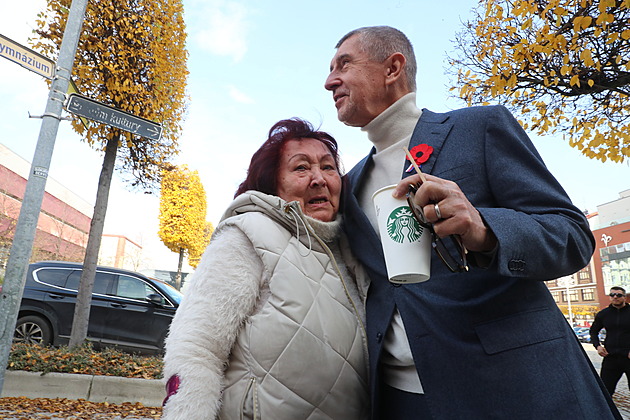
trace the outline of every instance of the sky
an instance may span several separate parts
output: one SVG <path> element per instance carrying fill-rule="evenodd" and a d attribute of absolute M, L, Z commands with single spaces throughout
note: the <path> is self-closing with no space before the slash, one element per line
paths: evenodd
<path fill-rule="evenodd" d="M 336 42 L 347 32 L 361 26 L 388 25 L 403 30 L 414 46 L 418 63 L 418 107 L 442 112 L 463 107 L 465 103 L 451 96 L 447 54 L 454 55 L 454 38 L 477 4 L 476 0 L 450 0 L 447 8 L 441 2 L 410 0 L 321 0 L 314 3 L 278 0 L 183 0 L 188 36 L 188 111 L 179 143 L 181 152 L 173 161 L 198 171 L 206 192 L 208 205 L 207 219 L 216 226 L 239 184 L 244 179 L 251 156 L 264 141 L 271 126 L 282 118 L 301 117 L 337 138 L 346 172 L 367 154 L 371 146 L 364 132 L 338 122 L 331 93 L 323 88 Z M 580 209 L 595 212 L 597 206 L 617 199 L 621 191 L 630 189 L 630 165 L 607 162 L 603 163 L 586 158 L 559 136 L 537 136 L 529 133 L 547 166 Z M 30 117 L 44 113 L 49 88 L 42 77 L 0 56 L 0 142 L 27 161 L 32 161 L 42 120 Z M 177 270 L 177 255 L 169 251 L 158 239 L 159 196 L 131 190 L 116 176 L 111 189 L 104 233 L 125 236 L 142 245 L 146 268 Z M 56 140 L 49 175 L 89 203 L 94 203 L 103 154 L 90 148 L 70 127 L 70 123 L 62 120 Z M 37 14 L 45 7 L 45 0 L 29 0 L 13 3 L 0 14 L 0 34 L 28 47 Z"/>

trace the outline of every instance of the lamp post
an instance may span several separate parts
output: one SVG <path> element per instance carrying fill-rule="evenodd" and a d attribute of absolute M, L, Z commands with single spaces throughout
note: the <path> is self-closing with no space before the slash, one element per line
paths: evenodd
<path fill-rule="evenodd" d="M 571 277 L 567 276 L 560 278 L 557 282 L 558 286 L 566 288 L 566 295 L 567 299 L 568 309 L 569 324 L 573 327 L 572 323 L 573 317 L 572 312 L 570 292 L 570 288 L 575 285 L 575 280 Z"/>

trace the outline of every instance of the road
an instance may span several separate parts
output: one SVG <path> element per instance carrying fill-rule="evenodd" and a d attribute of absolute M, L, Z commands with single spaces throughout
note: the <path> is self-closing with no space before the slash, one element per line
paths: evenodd
<path fill-rule="evenodd" d="M 630 420 L 630 391 L 628 387 L 628 382 L 626 376 L 624 375 L 618 384 L 613 399 L 624 419 Z M 582 343 L 583 346 L 591 361 L 599 373 L 600 370 L 602 358 L 599 356 L 594 348 L 592 344 Z"/>

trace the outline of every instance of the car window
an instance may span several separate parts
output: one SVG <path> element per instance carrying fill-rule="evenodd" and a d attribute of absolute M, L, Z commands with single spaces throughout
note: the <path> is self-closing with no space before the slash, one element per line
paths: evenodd
<path fill-rule="evenodd" d="M 113 287 L 114 280 L 116 275 L 113 274 L 101 272 L 97 272 L 96 274 L 94 286 L 93 293 L 104 294 L 102 295 L 111 294 Z"/>
<path fill-rule="evenodd" d="M 157 293 L 151 287 L 141 280 L 132 276 L 119 275 L 118 280 L 117 289 L 115 293 L 116 296 L 127 298 L 143 300 L 150 294 Z"/>
<path fill-rule="evenodd" d="M 97 270 L 95 278 L 93 289 L 93 293 L 102 294 L 110 294 L 110 290 L 112 289 L 112 284 L 114 281 L 114 275 L 109 273 L 99 272 Z M 65 287 L 72 290 L 78 290 L 82 270 L 73 270 L 67 280 Z"/>
<path fill-rule="evenodd" d="M 66 281 L 70 270 L 64 269 L 40 269 L 33 273 L 34 277 L 40 282 L 59 287 L 65 287 Z"/>
<path fill-rule="evenodd" d="M 183 295 L 179 291 L 169 284 L 158 280 L 154 280 L 154 285 L 178 304 L 180 304 Z"/>
<path fill-rule="evenodd" d="M 77 291 L 79 287 L 81 274 L 83 272 L 80 270 L 73 270 L 71 274 L 68 276 L 67 281 L 64 287 L 65 287 L 69 289 Z"/>

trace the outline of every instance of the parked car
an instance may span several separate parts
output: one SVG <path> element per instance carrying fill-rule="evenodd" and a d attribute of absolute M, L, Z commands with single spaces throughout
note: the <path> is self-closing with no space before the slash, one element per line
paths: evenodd
<path fill-rule="evenodd" d="M 589 343 L 591 342 L 590 332 L 590 328 L 584 327 L 573 327 L 574 330 L 578 339 L 580 342 Z M 602 344 L 606 336 L 606 329 L 601 329 L 598 335 L 599 339 L 599 340 Z"/>
<path fill-rule="evenodd" d="M 151 278 L 139 273 L 122 269 L 98 266 L 96 272 L 92 297 L 87 337 L 96 347 L 114 346 L 126 351 L 152 354 L 161 353 L 164 347 L 164 342 L 170 323 L 181 300 L 181 293 L 167 283 Z M 76 298 L 83 266 L 79 263 L 44 261 L 29 265 L 23 296 L 20 306 L 14 337 L 14 342 L 24 342 L 45 345 L 61 345 L 69 342 L 74 314 Z"/>
<path fill-rule="evenodd" d="M 590 342 L 590 337 L 589 328 L 585 327 L 573 327 L 573 329 L 579 341 L 584 342 L 588 342 L 584 340 L 588 339 Z"/>

